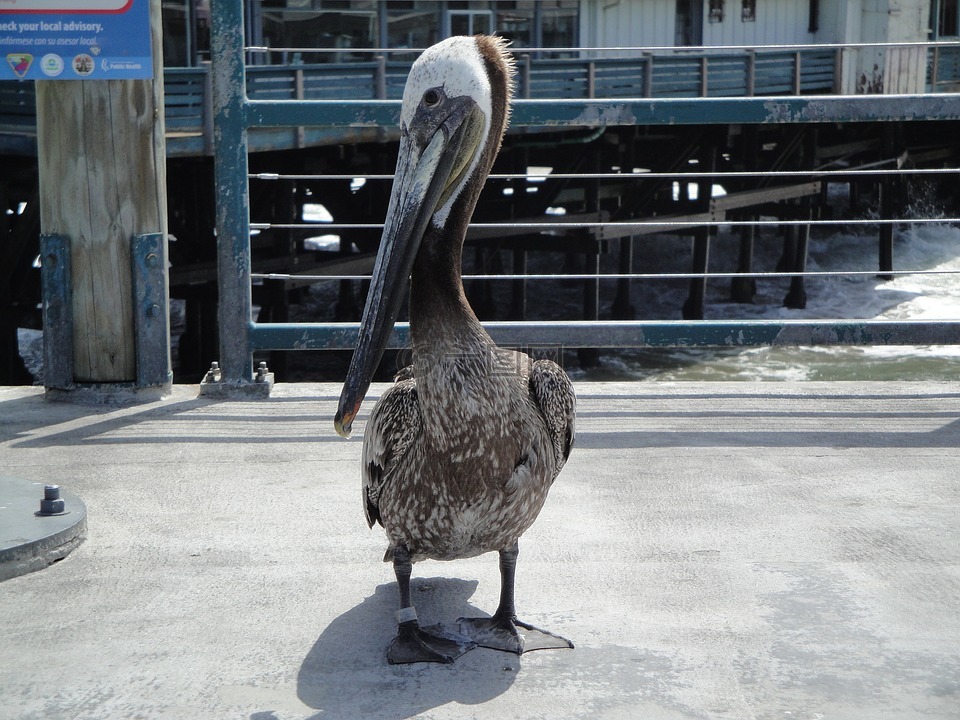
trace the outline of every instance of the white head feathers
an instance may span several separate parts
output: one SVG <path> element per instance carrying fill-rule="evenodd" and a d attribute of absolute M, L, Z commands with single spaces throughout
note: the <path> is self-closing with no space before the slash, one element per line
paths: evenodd
<path fill-rule="evenodd" d="M 483 58 L 474 37 L 459 36 L 449 38 L 426 49 L 412 66 L 404 91 L 401 112 L 401 127 L 408 127 L 425 92 L 433 88 L 442 88 L 446 97 L 470 96 L 476 103 L 485 118 L 480 145 L 460 185 L 434 215 L 435 222 L 441 226 L 445 223 L 453 204 L 463 187 L 473 175 L 481 154 L 481 150 L 489 139 L 492 105 L 490 81 Z"/>

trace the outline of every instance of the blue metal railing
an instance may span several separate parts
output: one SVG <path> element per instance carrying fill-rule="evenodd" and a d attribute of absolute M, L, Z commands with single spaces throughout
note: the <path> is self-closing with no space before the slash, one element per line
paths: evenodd
<path fill-rule="evenodd" d="M 310 126 L 361 128 L 397 126 L 399 107 L 397 100 L 315 100 L 265 99 L 259 81 L 269 77 L 269 71 L 245 68 L 241 1 L 213 0 L 212 51 L 212 87 L 214 127 L 219 281 L 220 366 L 224 383 L 244 384 L 253 381 L 252 353 L 257 350 L 352 348 L 359 328 L 355 323 L 263 324 L 252 321 L 248 161 L 248 131 L 255 128 Z M 800 96 L 729 98 L 517 99 L 512 117 L 512 126 L 596 127 L 613 125 L 735 123 L 812 123 L 930 119 L 960 119 L 960 95 L 937 94 L 910 96 Z M 728 346 L 826 344 L 921 344 L 960 343 L 960 322 L 814 321 L 764 321 L 493 323 L 488 325 L 495 340 L 512 345 L 564 345 L 582 347 L 621 347 L 715 345 Z M 400 323 L 391 342 L 396 348 L 405 344 L 407 327 Z M 250 98 L 245 91 L 252 85 L 256 89 Z"/>
<path fill-rule="evenodd" d="M 703 51 L 660 49 L 626 58 L 539 59 L 518 50 L 518 97 L 551 101 L 599 98 L 725 98 L 759 96 L 835 94 L 841 84 L 844 49 L 838 46 L 804 46 L 794 49 L 766 48 L 740 48 Z M 399 100 L 410 62 L 390 60 L 382 56 L 363 62 L 249 66 L 246 73 L 247 96 L 253 100 L 296 100 L 311 99 L 357 101 Z M 207 64 L 191 68 L 168 68 L 164 69 L 166 126 L 168 131 L 168 153 L 173 156 L 208 154 L 212 152 L 210 69 Z M 4 146 L 21 153 L 28 146 L 24 138 L 35 134 L 35 98 L 33 82 L 0 81 L 0 132 L 4 137 Z M 960 88 L 960 44 L 932 44 L 927 50 L 926 88 L 929 93 L 953 92 Z M 341 119 L 331 119 L 325 130 L 313 129 L 307 135 L 258 130 L 250 145 L 255 151 L 311 144 L 351 141 L 348 125 Z"/>

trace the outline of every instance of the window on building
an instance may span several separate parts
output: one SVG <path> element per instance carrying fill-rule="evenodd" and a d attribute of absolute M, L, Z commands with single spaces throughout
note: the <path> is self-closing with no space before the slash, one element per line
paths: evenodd
<path fill-rule="evenodd" d="M 710 23 L 718 23 L 724 21 L 724 0 L 709 0 L 709 9 L 708 18 Z"/>
<path fill-rule="evenodd" d="M 501 3 L 498 8 L 496 20 L 496 30 L 498 34 L 510 40 L 513 48 L 529 48 L 537 45 L 534 24 L 534 4 L 532 0 L 524 2 Z"/>
<path fill-rule="evenodd" d="M 186 9 L 183 2 L 163 2 L 161 7 L 163 31 L 162 35 L 163 41 L 163 51 L 164 65 L 170 67 L 184 67 L 190 65 L 187 50 L 189 45 L 187 15 Z"/>
<path fill-rule="evenodd" d="M 813 33 L 817 32 L 819 29 L 819 14 L 820 5 L 819 0 L 809 0 L 808 32 Z"/>
<path fill-rule="evenodd" d="M 196 66 L 200 61 L 209 60 L 209 0 L 163 0 L 161 7 L 163 30 L 163 45 L 164 65 L 170 67 L 185 67 Z"/>
<path fill-rule="evenodd" d="M 404 2 L 386 2 L 386 21 L 387 29 L 386 46 L 390 48 L 426 48 L 440 40 L 440 3 L 411 0 Z M 391 54 L 391 59 L 402 59 L 399 55 Z"/>
<path fill-rule="evenodd" d="M 463 35 L 490 34 L 492 30 L 493 17 L 491 11 L 455 10 L 450 10 L 450 35 Z"/>
<path fill-rule="evenodd" d="M 369 54 L 353 51 L 378 46 L 377 0 L 262 0 L 262 36 L 264 45 L 283 50 L 269 54 L 269 62 L 274 64 L 348 62 L 354 60 L 370 60 Z M 308 52 L 312 48 L 321 49 L 325 52 Z"/>
<path fill-rule="evenodd" d="M 703 21 L 704 7 L 703 0 L 677 0 L 676 7 L 675 30 L 675 46 L 698 46 L 703 44 Z"/>
<path fill-rule="evenodd" d="M 541 2 L 541 26 L 542 30 L 541 47 L 546 48 L 574 48 L 579 46 L 579 3 L 566 0 L 554 0 Z M 550 56 L 568 56 L 570 53 L 554 53 Z"/>
<path fill-rule="evenodd" d="M 531 48 L 568 48 L 577 47 L 579 42 L 579 0 L 490 0 L 486 2 L 471 0 L 467 2 L 448 2 L 451 34 L 464 34 L 465 21 L 464 16 L 468 14 L 473 18 L 473 32 L 493 32 L 510 40 L 514 49 Z M 479 19 L 482 14 L 490 18 L 489 30 L 477 29 L 477 23 L 487 22 Z M 542 54 L 551 57 L 569 56 L 573 54 L 561 52 Z"/>
<path fill-rule="evenodd" d="M 956 37 L 960 36 L 960 8 L 958 8 L 958 0 L 935 0 L 932 8 L 936 13 L 937 21 L 935 25 L 936 31 L 936 39 Z"/>
<path fill-rule="evenodd" d="M 276 64 L 325 63 L 371 60 L 369 49 L 380 48 L 419 50 L 431 46 L 447 35 L 499 34 L 512 41 L 514 48 L 576 48 L 579 44 L 580 0 L 363 0 L 244 0 L 247 44 L 269 47 L 275 51 L 256 55 L 251 62 Z M 209 0 L 162 0 L 165 64 L 169 66 L 188 66 L 209 58 Z M 575 52 L 539 52 L 540 57 L 567 57 Z M 391 52 L 390 60 L 412 60 L 414 56 Z"/>

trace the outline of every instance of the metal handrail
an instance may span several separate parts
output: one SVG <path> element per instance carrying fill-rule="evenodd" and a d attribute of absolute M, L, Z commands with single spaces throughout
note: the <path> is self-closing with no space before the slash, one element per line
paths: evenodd
<path fill-rule="evenodd" d="M 671 45 L 548 47 L 511 47 L 511 52 L 515 54 L 537 53 L 624 52 L 642 53 L 649 52 L 693 53 L 709 51 L 743 51 L 762 50 L 785 51 L 828 49 L 923 48 L 946 47 L 960 47 L 960 40 L 933 40 L 929 41 L 908 41 L 809 43 L 733 44 L 680 46 Z M 330 54 L 349 52 L 353 53 L 386 54 L 420 54 L 427 48 L 336 48 L 245 46 L 243 51 L 257 53 L 273 53 L 290 52 Z"/>
<path fill-rule="evenodd" d="M 552 172 L 543 175 L 528 173 L 491 173 L 487 178 L 491 180 L 508 180 L 605 179 L 614 180 L 689 179 L 694 175 L 698 178 L 719 179 L 756 178 L 809 178 L 818 179 L 834 177 L 848 179 L 860 176 L 869 177 L 884 176 L 960 174 L 960 168 L 867 168 L 860 166 L 855 168 L 832 170 L 821 169 L 803 170 L 703 171 L 698 170 L 662 172 L 650 171 L 637 172 L 557 173 Z M 285 180 L 303 181 L 318 180 L 394 180 L 394 174 L 351 173 L 347 174 L 302 174 L 260 172 L 248 174 L 250 180 L 278 181 Z M 894 161 L 890 160 L 881 162 L 885 165 Z"/>
<path fill-rule="evenodd" d="M 689 272 L 685 273 L 585 273 L 551 274 L 526 273 L 521 275 L 515 274 L 497 274 L 467 273 L 462 276 L 462 280 L 521 281 L 535 280 L 540 281 L 629 280 L 671 280 L 704 279 L 787 279 L 796 277 L 813 278 L 836 277 L 875 277 L 880 273 L 876 270 L 865 271 L 839 270 L 838 271 L 742 272 L 713 271 L 702 273 Z M 255 280 L 306 281 L 370 281 L 370 275 L 332 274 L 321 275 L 280 273 L 253 273 L 250 278 Z M 920 270 L 912 269 L 883 271 L 884 277 L 960 275 L 960 270 Z"/>
<path fill-rule="evenodd" d="M 355 128 L 397 126 L 399 108 L 398 101 L 251 100 L 246 97 L 241 3 L 237 0 L 213 0 L 214 113 L 219 141 L 215 158 L 218 203 L 217 220 L 220 303 L 221 367 L 225 383 L 252 382 L 254 350 L 348 348 L 355 344 L 358 323 L 255 323 L 251 317 L 250 231 L 248 194 L 247 131 L 254 128 L 314 126 Z M 679 99 L 647 98 L 551 100 L 518 99 L 512 117 L 513 127 L 600 127 L 609 125 L 735 123 L 819 123 L 861 120 L 960 119 L 960 94 L 892 96 L 789 96 Z M 726 346 L 855 344 L 960 344 L 960 321 L 779 321 L 652 321 L 520 322 L 484 324 L 498 342 L 510 345 L 563 345 L 575 347 Z M 409 326 L 399 323 L 390 342 L 396 348 L 405 345 Z M 697 226 L 757 224 L 723 219 L 697 222 Z M 669 226 L 670 220 L 653 220 L 646 223 L 619 223 L 623 226 Z M 929 220 L 886 219 L 865 221 L 875 225 Z M 786 221 L 777 225 L 806 224 L 810 221 Z M 543 224 L 546 229 L 557 229 L 557 223 Z M 690 219 L 682 222 L 684 229 L 692 227 Z M 314 227 L 333 228 L 333 224 L 318 224 Z M 935 43 L 905 44 L 929 47 Z M 513 225 L 492 223 L 492 227 Z"/>
<path fill-rule="evenodd" d="M 565 321 L 561 322 L 505 321 L 483 322 L 484 327 L 498 344 L 512 347 L 533 348 L 584 347 L 603 348 L 816 346 L 859 345 L 935 345 L 960 344 L 960 321 L 812 320 L 702 320 L 694 322 L 664 320 L 660 321 Z M 251 351 L 351 349 L 356 346 L 360 323 L 255 323 L 250 328 Z M 390 350 L 409 347 L 409 323 L 398 322 L 387 346 Z"/>
<path fill-rule="evenodd" d="M 531 54 L 551 49 L 517 48 L 515 52 L 520 58 L 520 100 L 548 91 L 552 82 L 561 82 L 578 98 L 592 98 L 702 96 L 747 97 L 766 94 L 755 65 L 761 57 L 795 53 L 793 80 L 782 77 L 776 83 L 780 90 L 773 97 L 814 91 L 829 94 L 839 94 L 843 53 L 865 49 L 928 49 L 925 89 L 935 92 L 960 88 L 960 41 L 899 43 L 854 43 L 708 46 L 679 48 L 669 46 L 602 48 L 580 48 L 579 57 L 559 60 L 531 58 Z M 354 76 L 361 72 L 361 81 L 339 86 L 338 93 L 345 96 L 391 102 L 399 98 L 402 78 L 409 62 L 385 60 L 392 53 L 411 54 L 410 49 L 356 49 L 372 55 L 370 62 L 250 66 L 250 80 L 274 76 L 278 82 L 269 89 L 253 88 L 252 99 L 278 100 L 278 93 L 290 100 L 304 99 L 344 73 Z M 211 153 L 212 147 L 210 116 L 209 66 L 205 64 L 190 68 L 165 67 L 167 128 L 171 131 L 170 154 Z M 0 84 L 0 124 L 7 133 L 28 132 L 34 116 L 32 83 Z M 803 77 L 810 62 L 805 53 L 823 54 L 833 53 L 832 81 L 818 75 L 811 86 Z M 746 64 L 735 87 L 728 84 L 729 74 L 725 71 L 723 88 L 717 86 L 710 67 L 739 57 Z M 687 62 L 698 76 L 689 75 L 678 85 L 673 72 L 654 82 L 653 65 L 664 62 Z M 367 113 L 371 121 L 362 127 L 394 126 L 396 112 L 381 108 Z M 540 72 L 551 78 L 552 67 L 568 68 L 569 80 L 537 80 Z M 628 77 L 619 72 L 605 80 L 603 67 L 618 68 L 631 63 L 635 70 Z M 337 120 L 332 117 L 327 127 L 358 127 L 347 119 Z M 607 53 L 632 53 L 633 57 L 601 57 Z M 314 135 L 312 142 L 330 142 L 336 139 Z M 534 124 L 522 122 L 522 113 L 515 118 L 514 127 Z M 297 144 L 309 142 L 299 130 Z M 315 126 L 313 120 L 305 119 L 300 127 Z M 310 49 L 318 53 L 336 51 L 332 49 Z M 734 113 L 743 106 L 727 106 Z M 343 102 L 339 100 L 316 99 L 320 102 Z M 271 99 L 261 93 L 275 94 Z"/>

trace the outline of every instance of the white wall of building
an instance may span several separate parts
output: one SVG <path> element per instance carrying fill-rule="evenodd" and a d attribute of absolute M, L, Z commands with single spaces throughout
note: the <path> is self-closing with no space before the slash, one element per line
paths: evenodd
<path fill-rule="evenodd" d="M 709 2 L 705 0 L 703 14 L 703 45 L 758 45 L 837 42 L 838 20 L 848 3 L 843 0 L 821 0 L 820 27 L 816 33 L 809 32 L 809 0 L 756 0 L 755 21 L 743 22 L 741 0 L 724 0 L 724 19 L 720 22 L 709 22 Z M 676 32 L 676 0 L 584 0 L 581 6 L 581 37 L 585 46 L 601 47 L 673 46 Z"/>
<path fill-rule="evenodd" d="M 724 16 L 721 22 L 709 22 L 709 0 L 704 0 L 703 41 L 704 46 L 723 46 L 881 42 L 922 42 L 928 39 L 930 0 L 820 0 L 818 28 L 812 33 L 809 28 L 809 0 L 756 0 L 755 20 L 745 23 L 742 17 L 742 0 L 724 0 Z M 585 47 L 654 47 L 673 46 L 676 35 L 676 0 L 583 0 L 581 7 L 581 40 Z M 922 92 L 925 85 L 926 50 L 921 48 L 845 50 L 842 86 L 846 93 L 905 93 Z M 627 55 L 634 54 L 624 51 L 616 54 Z"/>
<path fill-rule="evenodd" d="M 590 47 L 652 47 L 673 46 L 675 35 L 676 0 L 584 0 L 581 6 L 581 33 L 582 45 Z"/>
<path fill-rule="evenodd" d="M 723 21 L 711 22 L 707 16 L 704 23 L 704 45 L 750 45 L 799 44 L 817 42 L 816 35 L 808 32 L 809 20 L 809 6 L 807 0 L 756 0 L 755 20 L 745 22 L 742 18 L 742 3 L 738 0 L 725 0 Z"/>
<path fill-rule="evenodd" d="M 910 48 L 863 49 L 850 53 L 856 56 L 849 65 L 855 76 L 847 79 L 846 91 L 857 93 L 881 93 L 890 94 L 923 92 L 925 86 L 927 53 L 924 47 Z M 862 0 L 850 3 L 859 7 L 860 14 L 858 42 L 923 42 L 928 39 L 930 4 L 929 0 Z"/>

